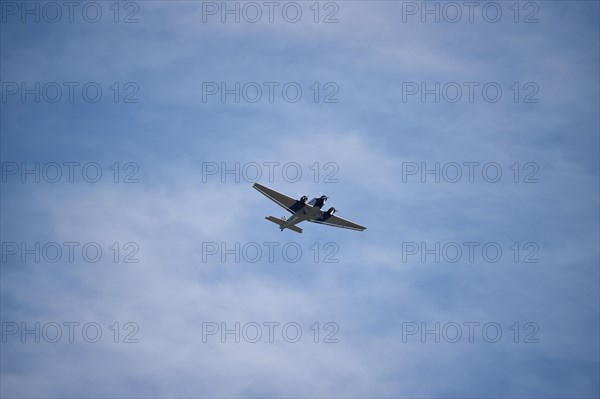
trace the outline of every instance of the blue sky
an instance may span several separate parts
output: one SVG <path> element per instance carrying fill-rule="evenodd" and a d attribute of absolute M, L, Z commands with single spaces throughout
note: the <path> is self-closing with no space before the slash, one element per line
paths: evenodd
<path fill-rule="evenodd" d="M 216 3 L 164 1 L 121 3 L 117 24 L 109 1 L 95 3 L 103 12 L 98 23 L 87 22 L 76 8 L 73 21 L 46 22 L 39 2 L 41 20 L 21 19 L 22 4 L 2 1 L 1 46 L 1 159 L 6 179 L 1 187 L 2 250 L 0 304 L 3 337 L 0 354 L 0 395 L 9 397 L 598 397 L 599 393 L 599 69 L 599 3 L 590 1 L 520 2 L 516 23 L 513 2 L 479 3 L 471 23 L 465 5 L 458 23 L 405 13 L 422 2 L 319 2 L 319 22 L 315 23 L 313 2 L 297 2 L 303 14 L 297 23 L 288 22 L 276 7 L 272 24 L 264 4 L 262 18 L 256 24 L 204 13 Z M 260 182 L 295 197 L 327 194 L 340 215 L 369 227 L 362 233 L 303 223 L 304 233 L 281 232 L 263 217 L 282 216 L 284 211 L 252 189 L 250 180 L 208 176 L 203 183 L 203 165 L 214 163 L 232 168 L 258 162 L 264 174 Z M 35 243 L 95 242 L 104 250 L 98 263 L 63 256 L 55 263 L 6 253 L 10 242 L 34 247 Z M 98 163 L 103 173 L 98 183 L 87 183 L 77 168 L 73 184 L 64 176 L 56 184 L 8 174 L 8 167 L 36 164 L 42 168 L 52 162 Z M 266 93 L 255 103 L 202 95 L 207 82 L 277 84 L 273 103 Z M 256 263 L 203 254 L 206 244 L 277 245 L 273 262 L 264 251 Z M 203 336 L 203 324 L 216 323 L 231 327 L 262 324 L 263 338 L 257 343 Z M 63 337 L 56 343 L 8 334 L 9 327 L 57 322 L 62 327 Z M 412 242 L 432 248 L 458 242 L 464 254 L 457 262 L 405 254 Z M 73 103 L 65 90 L 56 104 L 29 94 L 21 101 L 21 84 L 32 87 L 77 82 Z M 409 164 L 432 169 L 461 164 L 463 176 L 457 183 L 403 174 Z M 465 89 L 459 102 L 405 94 L 407 84 L 434 86 Z M 419 333 L 402 338 L 408 326 L 461 326 L 462 337 L 455 343 Z M 267 340 L 265 322 L 298 323 L 304 333 L 297 343 L 288 343 L 277 329 L 274 342 Z M 99 323 L 103 334 L 96 344 L 85 341 L 78 330 L 71 344 L 64 322 Z M 102 88 L 99 102 L 85 102 L 79 89 L 91 81 Z M 492 162 L 502 170 L 501 180 L 492 184 L 481 176 L 481 167 Z M 298 163 L 303 175 L 295 184 L 285 180 L 280 166 Z M 490 322 L 503 328 L 498 343 L 487 342 L 480 329 Z M 285 101 L 280 89 L 291 82 L 304 93 L 298 102 Z M 480 250 L 488 242 L 502 248 L 499 262 L 486 261 Z M 489 83 L 503 90 L 498 102 L 486 102 L 480 88 Z M 287 262 L 280 250 L 287 243 L 303 250 L 299 262 Z M 138 263 L 123 263 L 127 242 L 136 243 Z M 136 343 L 123 343 L 127 321 L 137 324 Z M 323 343 L 327 321 L 337 324 L 336 343 Z M 135 162 L 137 183 L 122 183 L 128 162 Z M 500 7 L 499 22 L 488 22 L 480 10 Z M 478 242 L 473 263 L 467 259 L 465 242 Z M 279 163 L 273 183 L 265 177 L 269 161 Z M 467 180 L 467 162 L 478 162 L 473 183 Z M 327 163 L 335 164 L 335 183 L 325 181 Z M 468 101 L 465 82 L 476 83 L 473 102 Z M 468 341 L 468 323 L 478 323 L 473 342 Z M 111 325 L 120 323 L 119 343 L 114 343 Z M 119 263 L 113 261 L 112 243 L 120 243 Z M 321 327 L 317 344 L 310 328 L 317 321 Z M 336 104 L 321 101 L 335 87 Z M 135 104 L 121 101 L 136 87 Z M 119 162 L 119 183 L 113 181 L 113 163 Z M 333 247 L 337 264 L 323 261 Z M 132 11 L 138 23 L 121 22 Z M 321 91 L 318 103 L 313 98 L 315 81 Z M 522 342 L 535 326 L 534 342 Z M 113 100 L 114 83 L 119 87 L 119 102 Z M 522 182 L 533 170 L 536 183 Z M 338 23 L 322 23 L 331 12 Z M 314 243 L 319 247 L 318 263 L 314 261 Z M 521 173 L 514 183 L 514 162 Z M 313 164 L 321 171 L 315 182 Z M 514 323 L 520 332 L 515 344 Z"/>

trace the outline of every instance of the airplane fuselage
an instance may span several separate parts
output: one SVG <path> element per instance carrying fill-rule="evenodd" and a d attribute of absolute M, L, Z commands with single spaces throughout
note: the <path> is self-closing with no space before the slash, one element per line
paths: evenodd
<path fill-rule="evenodd" d="M 297 211 L 290 217 L 286 220 L 285 224 L 280 226 L 280 230 L 283 231 L 284 229 L 297 224 L 303 221 L 308 220 L 315 220 L 321 217 L 322 213 L 320 209 L 323 205 L 324 201 L 317 198 L 308 203 L 305 203 L 303 207 Z M 313 205 L 310 204 L 313 203 Z"/>

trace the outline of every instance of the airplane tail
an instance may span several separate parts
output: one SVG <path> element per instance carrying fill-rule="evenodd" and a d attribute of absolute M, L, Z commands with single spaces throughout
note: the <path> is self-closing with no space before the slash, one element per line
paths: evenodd
<path fill-rule="evenodd" d="M 276 218 L 272 216 L 267 216 L 269 217 L 265 217 L 265 219 L 277 224 L 281 227 L 282 226 L 285 224 L 285 220 L 283 220 Z M 294 225 L 290 226 L 287 226 L 286 228 L 296 232 L 298 233 L 302 233 L 302 229 Z"/>

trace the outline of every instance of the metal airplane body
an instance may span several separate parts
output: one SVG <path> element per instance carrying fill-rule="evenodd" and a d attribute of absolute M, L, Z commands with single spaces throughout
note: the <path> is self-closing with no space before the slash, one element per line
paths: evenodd
<path fill-rule="evenodd" d="M 293 215 L 289 219 L 284 217 L 280 219 L 270 216 L 264 218 L 278 225 L 282 232 L 286 228 L 301 234 L 303 230 L 296 225 L 303 221 L 307 221 L 347 229 L 362 231 L 367 228 L 334 215 L 336 211 L 332 206 L 325 212 L 321 210 L 328 198 L 324 195 L 314 198 L 307 203 L 308 197 L 303 195 L 300 201 L 257 183 L 252 187 L 285 209 Z"/>

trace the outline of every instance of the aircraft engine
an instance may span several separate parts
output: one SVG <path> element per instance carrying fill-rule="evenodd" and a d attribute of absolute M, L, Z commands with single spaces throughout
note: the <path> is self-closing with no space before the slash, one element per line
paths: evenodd
<path fill-rule="evenodd" d="M 332 215 L 334 215 L 336 211 L 337 210 L 333 207 L 331 207 L 331 209 L 330 207 L 326 213 L 331 216 Z"/>
<path fill-rule="evenodd" d="M 300 200 L 303 204 L 304 203 L 308 200 L 308 197 L 306 196 L 302 196 Z"/>

